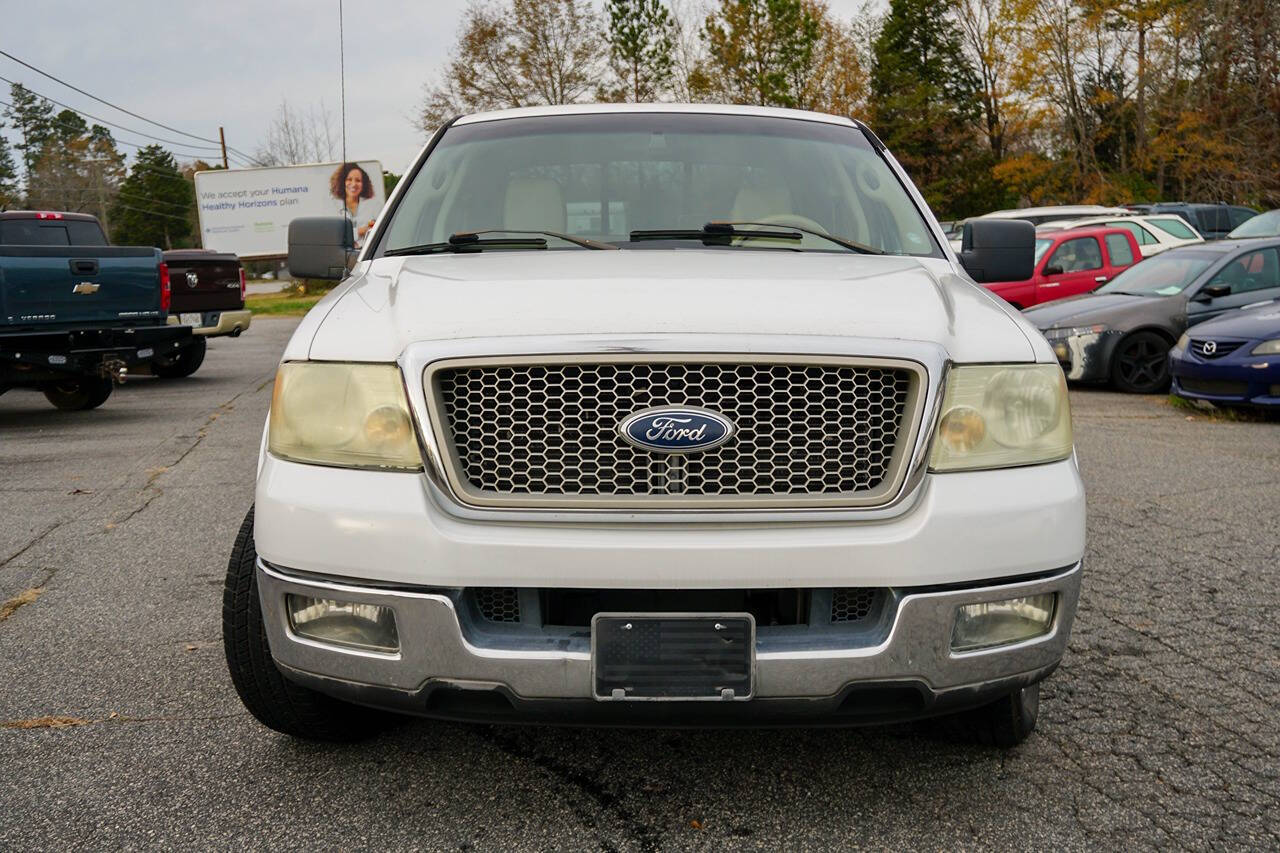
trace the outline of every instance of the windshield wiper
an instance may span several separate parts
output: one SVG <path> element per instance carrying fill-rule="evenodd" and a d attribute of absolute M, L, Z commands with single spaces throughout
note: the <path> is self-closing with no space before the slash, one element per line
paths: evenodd
<path fill-rule="evenodd" d="M 392 249 L 383 252 L 387 256 L 414 255 L 448 252 L 461 253 L 480 251 L 486 248 L 501 249 L 545 249 L 548 241 L 542 237 L 482 238 L 481 234 L 503 234 L 544 235 L 556 238 L 584 248 L 617 250 L 616 246 L 553 231 L 505 229 L 485 229 L 485 230 L 452 233 L 446 242 L 426 244 Z"/>
<path fill-rule="evenodd" d="M 700 240 L 710 245 L 727 244 L 734 238 L 783 240 L 795 242 L 802 240 L 805 234 L 821 238 L 856 252 L 868 254 L 884 254 L 873 247 L 829 235 L 817 230 L 789 224 L 746 221 L 712 221 L 703 225 L 701 229 L 670 229 L 633 231 L 630 235 L 631 241 L 656 240 Z M 782 230 L 748 230 L 737 227 L 743 225 Z"/>
<path fill-rule="evenodd" d="M 804 233 L 824 239 L 856 252 L 867 254 L 884 255 L 883 251 L 871 246 L 844 238 L 831 235 L 818 230 L 790 224 L 743 221 L 733 221 L 720 223 L 708 223 L 708 225 L 726 225 L 731 226 L 746 225 L 783 228 Z"/>
<path fill-rule="evenodd" d="M 770 239 L 797 242 L 803 239 L 803 235 L 796 230 L 772 231 L 742 230 L 729 223 L 708 222 L 699 229 L 668 229 L 636 230 L 629 233 L 629 240 L 633 242 L 660 240 L 699 240 L 708 245 L 729 245 L 732 239 L 738 238 L 751 239 Z"/>

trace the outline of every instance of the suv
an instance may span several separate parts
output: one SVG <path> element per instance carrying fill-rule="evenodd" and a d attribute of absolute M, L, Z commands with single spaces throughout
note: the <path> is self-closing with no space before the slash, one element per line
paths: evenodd
<path fill-rule="evenodd" d="M 247 709 L 269 727 L 304 738 L 355 739 L 404 713 L 446 718 L 623 724 L 869 723 L 955 713 L 983 741 L 1014 745 L 1035 725 L 1040 683 L 1062 660 L 1079 593 L 1086 516 L 1063 375 L 1046 340 L 1015 311 L 969 280 L 1028 277 L 1035 231 L 1026 221 L 970 222 L 959 260 L 906 174 L 867 127 L 843 117 L 738 105 L 573 105 L 469 115 L 440 128 L 403 179 L 357 259 L 345 219 L 294 219 L 289 230 L 292 275 L 348 277 L 309 312 L 284 350 L 259 458 L 256 498 L 235 540 L 225 585 L 223 636 L 232 680 Z"/>
<path fill-rule="evenodd" d="M 1192 204 L 1180 203 L 1159 203 L 1151 205 L 1150 214 L 1176 214 L 1189 223 L 1207 240 L 1223 239 L 1233 230 L 1259 214 L 1257 211 L 1247 206 L 1220 204 Z"/>

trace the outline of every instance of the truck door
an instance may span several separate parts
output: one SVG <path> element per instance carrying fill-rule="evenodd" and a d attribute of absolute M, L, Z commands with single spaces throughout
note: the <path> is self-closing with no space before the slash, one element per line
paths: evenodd
<path fill-rule="evenodd" d="M 1097 238 L 1093 236 L 1066 239 L 1053 251 L 1043 269 L 1041 278 L 1037 286 L 1037 302 L 1043 302 L 1089 292 L 1107 280 L 1104 271 L 1103 255 Z"/>

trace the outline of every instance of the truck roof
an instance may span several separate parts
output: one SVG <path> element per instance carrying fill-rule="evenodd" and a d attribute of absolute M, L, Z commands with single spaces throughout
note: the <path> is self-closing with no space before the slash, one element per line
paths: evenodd
<path fill-rule="evenodd" d="M 746 105 L 657 103 L 621 104 L 597 104 L 593 103 L 528 107 L 482 112 L 465 115 L 456 120 L 455 124 L 461 125 L 515 118 L 567 115 L 670 113 L 730 115 L 786 118 L 798 120 L 813 121 L 857 127 L 857 123 L 849 118 L 829 114 L 792 109 Z"/>

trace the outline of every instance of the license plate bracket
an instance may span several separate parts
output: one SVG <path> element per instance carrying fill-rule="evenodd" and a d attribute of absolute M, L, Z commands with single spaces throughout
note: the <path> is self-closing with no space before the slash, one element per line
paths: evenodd
<path fill-rule="evenodd" d="M 594 698 L 603 701 L 744 701 L 753 696 L 755 661 L 755 623 L 752 614 L 662 613 L 598 613 L 592 618 L 592 678 Z"/>

